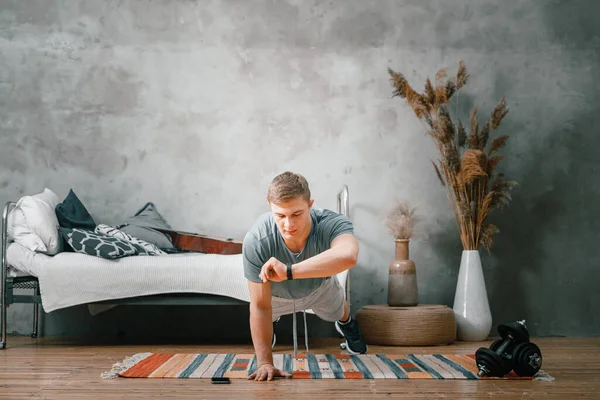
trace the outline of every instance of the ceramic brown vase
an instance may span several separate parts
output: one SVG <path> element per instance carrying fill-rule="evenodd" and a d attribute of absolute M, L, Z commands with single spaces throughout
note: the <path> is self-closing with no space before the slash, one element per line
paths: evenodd
<path fill-rule="evenodd" d="M 395 259 L 389 264 L 388 299 L 388 306 L 414 306 L 418 305 L 418 291 L 415 262 L 409 259 L 409 239 L 395 239 Z"/>

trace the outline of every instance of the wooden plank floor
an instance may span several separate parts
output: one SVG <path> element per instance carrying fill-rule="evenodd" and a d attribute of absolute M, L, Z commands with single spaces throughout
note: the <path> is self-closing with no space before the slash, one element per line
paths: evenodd
<path fill-rule="evenodd" d="M 600 398 L 600 338 L 531 338 L 542 350 L 544 360 L 542 368 L 556 379 L 551 382 L 540 381 L 458 380 L 292 380 L 288 379 L 266 382 L 235 380 L 229 385 L 215 385 L 204 379 L 101 379 L 100 374 L 110 369 L 113 363 L 137 352 L 253 352 L 251 344 L 233 345 L 193 345 L 153 344 L 117 345 L 113 344 L 93 345 L 63 339 L 47 338 L 34 339 L 21 337 L 9 337 L 8 348 L 0 351 L 0 399 L 143 399 L 152 397 L 182 399 L 244 398 L 315 398 L 358 399 L 388 397 L 403 399 L 430 399 L 434 398 L 457 399 L 491 398 L 496 399 L 596 399 Z M 479 343 L 457 343 L 449 346 L 431 347 L 390 347 L 370 346 L 369 352 L 406 353 L 460 353 L 473 352 L 482 345 L 489 346 L 490 341 Z M 340 352 L 337 339 L 310 340 L 311 352 L 330 353 Z M 286 344 L 276 346 L 276 352 L 289 352 L 292 348 Z"/>

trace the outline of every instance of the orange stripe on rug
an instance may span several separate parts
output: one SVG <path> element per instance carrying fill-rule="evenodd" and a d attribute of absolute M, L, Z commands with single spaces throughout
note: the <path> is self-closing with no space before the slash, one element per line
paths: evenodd
<path fill-rule="evenodd" d="M 233 363 L 223 375 L 225 377 L 236 379 L 237 378 L 247 378 L 249 374 L 248 373 L 249 368 L 252 361 L 254 357 L 254 354 L 237 354 L 234 359 Z"/>
<path fill-rule="evenodd" d="M 175 354 L 166 362 L 158 368 L 147 377 L 152 378 L 162 378 L 166 376 L 181 360 L 185 355 L 183 354 Z"/>
<path fill-rule="evenodd" d="M 449 354 L 451 355 L 445 355 L 445 357 L 454 362 L 458 364 L 469 371 L 475 374 L 479 373 L 478 372 L 478 369 L 476 364 L 473 360 L 466 356 L 457 354 L 458 355 L 453 355 Z"/>
<path fill-rule="evenodd" d="M 343 374 L 345 379 L 363 379 L 363 377 L 361 373 L 357 371 L 355 372 L 344 372 Z"/>
<path fill-rule="evenodd" d="M 135 378 L 138 377 L 146 377 L 165 362 L 171 358 L 174 355 L 172 354 L 161 353 L 163 354 L 153 354 L 132 367 L 125 371 L 118 374 L 123 377 Z"/>
<path fill-rule="evenodd" d="M 345 357 L 338 358 L 343 375 L 345 379 L 362 379 L 363 377 L 358 368 L 351 359 L 348 355 L 344 355 Z"/>
<path fill-rule="evenodd" d="M 188 367 L 192 361 L 196 358 L 197 354 L 188 354 L 183 357 L 179 358 L 179 362 L 169 371 L 163 376 L 166 378 L 173 378 L 177 377 L 179 373 L 180 373 Z"/>
<path fill-rule="evenodd" d="M 306 371 L 294 371 L 292 375 L 292 379 L 311 379 L 310 372 Z"/>

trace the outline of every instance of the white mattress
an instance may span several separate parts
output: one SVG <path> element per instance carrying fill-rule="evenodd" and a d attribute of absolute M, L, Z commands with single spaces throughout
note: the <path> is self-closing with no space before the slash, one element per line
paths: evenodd
<path fill-rule="evenodd" d="M 7 249 L 7 262 L 11 269 L 11 274 L 15 276 L 15 269 L 25 274 L 38 277 L 43 309 L 47 312 L 76 305 L 114 299 L 168 293 L 200 293 L 227 296 L 249 302 L 250 300 L 247 281 L 243 273 L 242 254 L 222 255 L 195 253 L 172 254 L 161 256 L 132 256 L 111 260 L 79 253 L 65 252 L 52 256 L 34 252 L 16 243 L 11 243 Z"/>

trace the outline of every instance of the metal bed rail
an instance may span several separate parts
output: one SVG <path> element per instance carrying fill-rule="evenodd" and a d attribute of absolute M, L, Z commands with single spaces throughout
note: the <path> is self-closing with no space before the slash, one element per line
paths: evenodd
<path fill-rule="evenodd" d="M 338 193 L 337 198 L 337 205 L 338 213 L 345 215 L 349 220 L 350 218 L 349 203 L 349 193 L 348 186 L 344 185 L 341 191 Z"/>
<path fill-rule="evenodd" d="M 8 267 L 6 259 L 6 253 L 8 242 L 8 216 L 11 210 L 17 203 L 10 201 L 4 205 L 2 217 L 2 239 L 1 282 L 0 321 L 1 326 L 0 349 L 6 348 L 7 334 L 7 309 L 10 304 L 17 303 L 33 303 L 33 325 L 32 338 L 38 337 L 39 317 L 39 306 L 41 299 L 39 288 L 39 282 L 36 277 L 30 276 L 8 277 L 7 272 Z M 27 295 L 14 295 L 15 289 L 22 289 L 33 290 L 33 294 Z"/>
<path fill-rule="evenodd" d="M 15 204 L 12 202 L 7 202 L 3 210 L 2 221 L 2 250 L 1 273 L 2 280 L 0 309 L 1 317 L 1 329 L 0 348 L 3 349 L 6 347 L 6 339 L 7 303 L 7 283 L 6 279 L 7 275 L 6 254 L 7 242 L 7 220 L 10 207 Z"/>
<path fill-rule="evenodd" d="M 339 214 L 343 214 L 350 220 L 349 197 L 349 190 L 347 185 L 343 185 L 342 189 L 337 195 L 337 209 Z M 350 270 L 348 270 L 346 274 L 345 281 L 345 293 L 348 304 L 350 307 L 350 277 L 349 279 Z"/>

